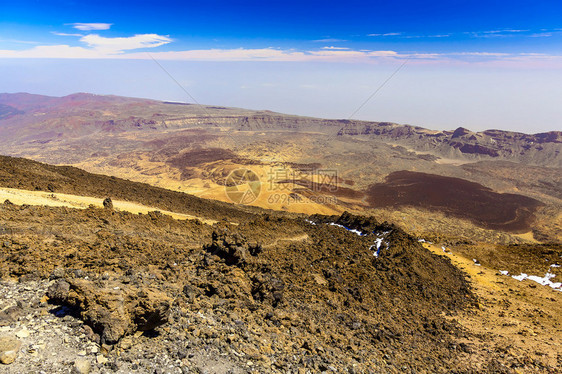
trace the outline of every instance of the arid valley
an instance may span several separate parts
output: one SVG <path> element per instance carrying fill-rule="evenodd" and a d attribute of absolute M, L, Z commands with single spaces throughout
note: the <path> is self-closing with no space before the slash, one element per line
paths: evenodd
<path fill-rule="evenodd" d="M 0 308 L 0 369 L 6 372 L 273 373 L 554 373 L 562 371 L 562 171 L 562 131 L 533 134 L 495 130 L 476 132 L 463 128 L 439 131 L 395 123 L 324 119 L 234 108 L 80 93 L 62 97 L 22 94 L 0 94 L 0 275 L 2 282 Z"/>

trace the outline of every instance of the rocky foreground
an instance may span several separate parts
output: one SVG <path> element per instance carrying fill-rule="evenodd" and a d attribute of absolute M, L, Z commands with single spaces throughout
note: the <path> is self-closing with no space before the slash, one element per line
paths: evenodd
<path fill-rule="evenodd" d="M 445 258 L 432 254 L 406 233 L 392 225 L 350 215 L 286 218 L 264 213 L 235 225 L 225 221 L 210 226 L 195 220 L 178 221 L 156 212 L 145 215 L 98 208 L 78 209 L 20 206 L 0 203 L 0 359 L 3 372 L 88 373 L 299 373 L 303 372 L 374 373 L 503 372 L 532 369 L 537 372 L 556 370 L 490 350 L 483 361 L 471 362 L 472 355 L 483 356 L 470 341 L 486 342 L 486 336 L 475 336 L 455 322 L 455 314 L 479 307 L 463 274 Z"/>
<path fill-rule="evenodd" d="M 395 227 L 353 217 L 315 217 L 316 222 L 263 215 L 241 225 L 220 224 L 209 226 L 196 221 L 177 221 L 157 213 L 137 215 L 105 209 L 76 209 L 5 205 L 0 206 L 2 221 L 1 275 L 4 280 L 3 336 L 18 339 L 15 361 L 5 368 L 12 372 L 30 371 L 61 372 L 88 362 L 92 371 L 141 372 L 207 370 L 211 372 L 296 372 L 300 370 L 350 372 L 426 371 L 431 372 L 455 369 L 458 354 L 468 348 L 455 345 L 455 337 L 463 333 L 441 316 L 469 306 L 472 298 L 465 279 L 449 262 L 426 251 L 412 238 Z M 385 244 L 378 257 L 373 256 L 376 236 L 384 235 Z M 362 237 L 342 227 L 326 224 L 338 220 L 339 224 L 366 233 Z"/>

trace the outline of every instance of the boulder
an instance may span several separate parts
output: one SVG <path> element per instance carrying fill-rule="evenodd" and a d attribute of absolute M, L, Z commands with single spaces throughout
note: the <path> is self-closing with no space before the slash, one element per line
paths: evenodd
<path fill-rule="evenodd" d="M 17 338 L 8 336 L 0 337 L 0 363 L 7 365 L 13 363 L 16 359 L 18 355 L 18 352 L 21 346 L 21 342 Z"/>
<path fill-rule="evenodd" d="M 111 198 L 107 197 L 107 198 L 103 200 L 103 205 L 105 209 L 113 210 L 114 208 L 113 203 Z"/>
<path fill-rule="evenodd" d="M 208 252 L 221 258 L 229 265 L 234 265 L 242 267 L 249 262 L 252 256 L 257 256 L 261 251 L 261 247 L 259 244 L 254 246 L 249 244 L 246 238 L 241 235 L 236 233 L 232 234 L 227 232 L 220 232 L 214 231 L 212 235 L 212 243 L 204 247 Z"/>
<path fill-rule="evenodd" d="M 82 320 L 93 328 L 92 329 L 101 336 L 101 343 L 108 344 L 115 344 L 124 336 L 138 330 L 143 331 L 150 330 L 167 322 L 170 311 L 171 300 L 164 293 L 150 289 L 140 289 L 117 282 L 107 282 L 103 287 L 91 281 L 83 279 L 66 279 L 55 282 L 48 290 L 48 297 L 55 303 L 66 305 L 77 309 Z"/>

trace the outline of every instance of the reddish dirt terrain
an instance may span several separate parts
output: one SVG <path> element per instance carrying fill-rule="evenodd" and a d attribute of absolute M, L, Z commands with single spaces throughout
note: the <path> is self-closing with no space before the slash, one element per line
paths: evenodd
<path fill-rule="evenodd" d="M 386 179 L 385 183 L 374 184 L 368 188 L 368 202 L 374 208 L 408 206 L 419 207 L 434 211 L 441 211 L 455 217 L 468 219 L 481 226 L 487 228 L 512 232 L 527 232 L 534 218 L 533 212 L 543 204 L 535 199 L 515 194 L 497 193 L 479 184 L 462 179 L 409 171 L 400 171 L 389 174 Z"/>

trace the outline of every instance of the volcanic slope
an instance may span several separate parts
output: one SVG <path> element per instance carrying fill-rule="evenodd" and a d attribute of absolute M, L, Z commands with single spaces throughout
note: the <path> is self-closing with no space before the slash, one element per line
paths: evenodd
<path fill-rule="evenodd" d="M 87 171 L 124 178 L 202 197 L 228 202 L 223 183 L 232 171 L 241 168 L 254 170 L 265 188 L 251 205 L 288 212 L 310 214 L 340 214 L 345 211 L 389 217 L 403 228 L 423 232 L 420 227 L 436 227 L 432 230 L 456 235 L 461 228 L 468 239 L 496 241 L 500 235 L 502 242 L 534 241 L 559 241 L 562 234 L 562 142 L 561 133 L 526 134 L 494 130 L 475 132 L 462 128 L 451 131 L 435 131 L 413 126 L 382 122 L 331 120 L 215 106 L 207 106 L 80 93 L 59 98 L 23 94 L 0 94 L 3 116 L 0 120 L 0 153 L 30 158 L 52 164 L 76 166 Z M 494 216 L 480 207 L 490 202 L 491 193 L 481 193 L 482 201 L 460 207 L 455 196 L 444 194 L 439 204 L 421 204 L 417 201 L 388 209 L 373 203 L 368 190 L 396 172 L 412 172 L 432 174 L 431 181 L 446 177 L 462 179 L 443 179 L 453 191 L 459 184 L 478 183 L 476 190 L 490 189 L 494 192 L 513 199 Z M 172 200 L 158 208 L 168 210 Z M 153 206 L 157 197 L 144 205 Z M 327 172 L 333 181 L 325 183 Z"/>
<path fill-rule="evenodd" d="M 280 212 L 246 208 L 195 198 L 137 183 L 87 173 L 74 168 L 53 167 L 26 160 L 3 158 L 1 185 L 31 189 L 46 188 L 77 194 L 120 196 L 153 206 L 169 204 L 171 211 L 197 213 L 223 221 L 210 225 L 198 220 L 176 220 L 157 211 L 143 214 L 93 207 L 79 209 L 0 203 L 0 269 L 2 301 L 0 315 L 3 335 L 18 336 L 22 344 L 15 362 L 1 368 L 10 373 L 41 371 L 66 372 L 75 361 L 86 360 L 94 371 L 141 372 L 151 373 L 164 367 L 187 371 L 206 371 L 219 373 L 329 371 L 356 373 L 451 372 L 546 372 L 560 368 L 549 352 L 543 357 L 523 346 L 511 349 L 496 345 L 495 336 L 483 334 L 477 330 L 480 313 L 467 320 L 485 300 L 476 298 L 464 274 L 445 257 L 430 253 L 418 240 L 392 224 L 346 213 L 340 216 L 298 216 Z M 556 321 L 546 319 L 543 339 L 547 342 L 555 327 L 545 328 Z M 560 302 L 559 293 L 551 289 L 550 299 Z M 51 355 L 45 344 L 57 348 L 58 355 Z"/>
<path fill-rule="evenodd" d="M 560 133 L 526 134 L 492 130 L 478 133 L 461 128 L 454 131 L 434 131 L 412 126 L 381 122 L 347 121 L 303 117 L 261 111 L 79 93 L 59 98 L 20 93 L 16 94 L 0 94 L 0 101 L 6 115 L 0 119 L 0 151 L 4 154 L 21 156 L 51 163 L 77 166 L 88 171 L 125 178 L 203 197 L 226 201 L 224 182 L 229 173 L 239 168 L 252 169 L 267 187 L 252 205 L 290 212 L 336 214 L 348 211 L 384 214 L 383 208 L 372 208 L 367 200 L 370 186 L 381 183 L 393 172 L 411 171 L 463 179 L 504 194 L 522 195 L 540 201 L 532 219 L 533 209 L 526 206 L 511 206 L 521 214 L 513 226 L 508 220 L 491 222 L 488 216 L 475 211 L 454 222 L 455 227 L 478 226 L 467 235 L 473 239 L 496 236 L 491 231 L 524 233 L 527 237 L 545 241 L 559 240 L 558 229 L 562 212 L 561 187 L 562 143 Z M 454 200 L 426 208 L 414 203 L 415 215 L 403 214 L 411 224 L 424 216 L 424 226 L 441 220 L 439 230 L 448 231 Z M 321 175 L 325 170 L 337 175 L 335 186 L 324 187 Z M 440 218 L 442 213 L 448 214 L 447 221 Z M 481 229 L 494 228 L 481 235 Z M 508 234 L 510 241 L 519 240 Z"/>
<path fill-rule="evenodd" d="M 0 156 L 0 187 L 11 188 L 25 190 L 53 192 L 101 198 L 107 197 L 140 203 L 149 206 L 175 212 L 188 214 L 198 217 L 218 220 L 227 218 L 232 221 L 248 219 L 252 215 L 245 210 L 259 211 L 259 208 L 245 207 L 234 208 L 231 204 L 201 199 L 188 194 L 151 186 L 143 183 L 133 182 L 118 178 L 89 173 L 85 171 L 74 167 L 54 166 L 20 158 Z"/>

